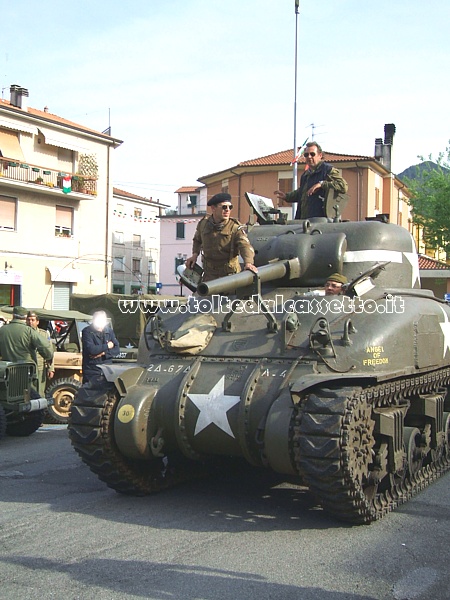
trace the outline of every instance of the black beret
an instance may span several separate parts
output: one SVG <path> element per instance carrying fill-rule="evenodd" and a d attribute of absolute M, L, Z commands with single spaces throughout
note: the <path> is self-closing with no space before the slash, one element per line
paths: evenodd
<path fill-rule="evenodd" d="M 213 196 L 207 203 L 208 206 L 213 206 L 219 204 L 223 202 L 231 202 L 231 195 L 227 193 L 218 193 Z"/>

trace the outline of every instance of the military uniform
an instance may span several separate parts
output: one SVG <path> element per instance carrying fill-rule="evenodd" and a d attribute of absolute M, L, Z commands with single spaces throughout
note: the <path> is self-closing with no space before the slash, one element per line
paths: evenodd
<path fill-rule="evenodd" d="M 36 352 L 40 354 L 44 360 L 51 361 L 53 357 L 53 350 L 48 338 L 44 339 L 41 335 L 23 321 L 14 318 L 10 323 L 0 328 L 0 353 L 3 360 L 14 362 L 24 361 L 36 363 Z"/>
<path fill-rule="evenodd" d="M 215 223 L 211 215 L 203 218 L 198 224 L 193 240 L 193 253 L 198 255 L 203 252 L 203 265 L 204 273 L 201 281 L 209 281 L 221 277 L 240 272 L 240 268 L 238 256 L 242 257 L 244 264 L 253 264 L 254 256 L 254 251 L 248 239 L 244 225 L 234 218 L 230 218 L 224 223 Z"/>
<path fill-rule="evenodd" d="M 46 389 L 48 371 L 54 371 L 54 365 L 53 358 L 50 360 L 45 360 L 38 352 L 34 351 L 34 357 L 33 359 L 37 366 L 39 385 L 39 394 L 43 397 L 45 393 L 45 387 Z M 49 336 L 47 332 L 42 329 L 38 328 L 34 329 L 43 339 L 47 341 L 51 344 Z"/>
<path fill-rule="evenodd" d="M 308 168 L 301 176 L 299 189 L 286 194 L 285 201 L 292 203 L 298 203 L 295 219 L 307 219 L 315 217 L 322 217 L 326 216 L 325 212 L 324 201 L 328 191 L 331 187 L 337 192 L 343 194 L 347 192 L 348 188 L 347 182 L 342 178 L 339 171 L 328 163 L 322 161 L 314 168 Z M 306 195 L 308 190 L 317 183 L 322 184 L 315 193 L 310 196 Z"/>

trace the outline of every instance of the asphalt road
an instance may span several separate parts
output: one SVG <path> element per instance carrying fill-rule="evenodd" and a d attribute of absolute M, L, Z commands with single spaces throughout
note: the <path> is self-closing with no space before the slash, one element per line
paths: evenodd
<path fill-rule="evenodd" d="M 350 526 L 337 522 L 326 515 L 303 488 L 278 483 L 274 478 L 249 468 L 208 480 L 196 481 L 151 497 L 137 498 L 122 496 L 109 489 L 92 474 L 71 448 L 66 429 L 59 426 L 45 426 L 29 438 L 5 438 L 0 443 L 0 600 L 56 599 L 71 600 L 147 598 L 161 600 L 264 600 L 268 599 L 335 600 L 395 599 L 446 600 L 450 598 L 449 552 L 450 516 L 449 504 L 450 476 L 446 476 L 381 521 L 368 526 Z"/>

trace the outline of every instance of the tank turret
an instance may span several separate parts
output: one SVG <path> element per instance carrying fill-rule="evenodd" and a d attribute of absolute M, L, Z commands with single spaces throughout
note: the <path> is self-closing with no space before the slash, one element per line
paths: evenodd
<path fill-rule="evenodd" d="M 249 271 L 201 284 L 186 305 L 161 307 L 149 320 L 139 346 L 138 365 L 133 367 L 113 365 L 103 368 L 108 387 L 96 390 L 83 385 L 73 405 L 69 430 L 72 444 L 85 463 L 109 486 L 120 492 L 141 495 L 155 492 L 208 471 L 223 457 L 241 457 L 256 467 L 270 469 L 310 488 L 324 508 L 337 517 L 355 523 L 368 523 L 381 517 L 445 472 L 450 467 L 450 310 L 448 305 L 420 286 L 418 259 L 413 240 L 407 229 L 387 223 L 374 221 L 355 223 L 318 219 L 298 222 L 257 224 L 249 229 L 249 238 L 255 250 L 256 275 Z M 325 296 L 323 286 L 329 274 L 337 272 L 346 276 L 349 282 L 345 295 Z"/>

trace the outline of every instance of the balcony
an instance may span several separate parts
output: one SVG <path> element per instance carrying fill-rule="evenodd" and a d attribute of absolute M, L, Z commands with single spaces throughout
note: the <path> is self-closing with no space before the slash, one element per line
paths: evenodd
<path fill-rule="evenodd" d="M 67 172 L 64 172 L 11 159 L 0 157 L 0 183 L 5 182 L 16 183 L 21 187 L 29 185 L 35 191 L 38 185 L 44 191 L 54 190 L 56 192 L 61 192 L 63 188 L 63 178 L 68 174 L 71 178 L 71 191 L 84 196 L 97 196 L 97 178 L 79 175 Z"/>

